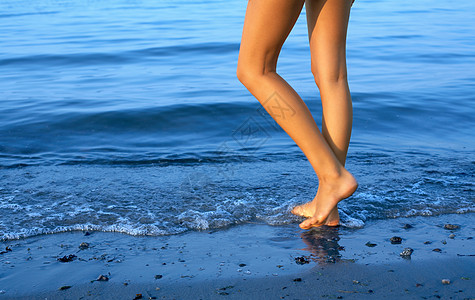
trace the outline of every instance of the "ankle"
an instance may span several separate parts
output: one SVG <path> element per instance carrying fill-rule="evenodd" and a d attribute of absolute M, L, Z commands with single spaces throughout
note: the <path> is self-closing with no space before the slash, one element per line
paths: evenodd
<path fill-rule="evenodd" d="M 349 172 L 347 171 L 342 166 L 341 168 L 330 171 L 323 174 L 317 175 L 320 183 L 331 183 L 340 180 L 343 176 L 345 172 Z"/>

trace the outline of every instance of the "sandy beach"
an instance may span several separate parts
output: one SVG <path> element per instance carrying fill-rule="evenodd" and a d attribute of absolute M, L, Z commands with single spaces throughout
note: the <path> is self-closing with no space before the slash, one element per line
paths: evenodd
<path fill-rule="evenodd" d="M 0 299 L 301 299 L 365 299 L 369 297 L 373 299 L 475 299 L 475 247 L 473 237 L 473 214 L 450 215 L 393 219 L 368 222 L 362 229 L 336 228 L 321 228 L 303 232 L 296 225 L 274 226 L 259 224 L 248 224 L 217 231 L 190 232 L 179 235 L 157 237 L 143 236 L 131 236 L 119 233 L 95 232 L 72 232 L 39 236 L 2 242 L 0 292 Z M 399 255 L 407 248 L 414 250 L 410 256 Z"/>

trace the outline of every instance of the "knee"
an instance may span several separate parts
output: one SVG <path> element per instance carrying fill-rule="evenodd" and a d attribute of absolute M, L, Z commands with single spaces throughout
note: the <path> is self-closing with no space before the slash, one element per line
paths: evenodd
<path fill-rule="evenodd" d="M 346 68 L 326 69 L 317 65 L 312 62 L 311 71 L 315 81 L 318 87 L 321 88 L 325 86 L 334 86 L 343 84 L 347 84 L 347 73 Z"/>
<path fill-rule="evenodd" d="M 247 89 L 252 90 L 258 88 L 264 78 L 271 72 L 271 68 L 267 67 L 261 63 L 250 60 L 246 60 L 238 60 L 237 68 L 236 71 L 236 75 L 238 79 Z"/>
<path fill-rule="evenodd" d="M 260 75 L 252 66 L 251 64 L 246 63 L 239 61 L 238 62 L 236 73 L 236 75 L 238 79 L 245 87 L 249 89 Z"/>

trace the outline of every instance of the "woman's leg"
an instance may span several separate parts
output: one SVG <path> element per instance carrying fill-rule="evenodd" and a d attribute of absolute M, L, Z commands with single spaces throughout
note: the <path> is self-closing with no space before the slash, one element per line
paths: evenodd
<path fill-rule="evenodd" d="M 319 188 L 314 201 L 317 208 L 312 218 L 301 224 L 302 229 L 323 225 L 329 214 L 339 201 L 350 196 L 356 189 L 357 183 L 351 174 L 344 168 L 319 130 L 308 108 L 291 86 L 276 73 L 277 59 L 283 44 L 295 23 L 303 6 L 304 0 L 249 0 L 244 23 L 243 32 L 238 62 L 237 75 L 239 79 L 246 87 L 260 102 L 266 110 L 297 144 L 310 162 L 319 179 Z M 273 107 L 281 105 L 291 110 L 292 114 L 284 115 L 273 111 Z"/>
<path fill-rule="evenodd" d="M 346 39 L 348 22 L 352 0 L 305 0 L 312 64 L 312 70 L 321 95 L 323 112 L 322 123 L 322 132 L 325 139 L 340 162 L 344 167 L 351 134 L 352 122 L 352 103 L 347 81 L 346 58 Z M 317 209 L 316 202 L 313 201 L 294 208 L 293 213 L 305 216 L 312 216 Z M 336 206 L 330 214 L 327 220 L 327 225 L 337 225 L 339 221 L 338 210 Z"/>

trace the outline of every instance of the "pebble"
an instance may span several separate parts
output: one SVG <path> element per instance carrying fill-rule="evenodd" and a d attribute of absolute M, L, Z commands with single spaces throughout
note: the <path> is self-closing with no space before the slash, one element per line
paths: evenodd
<path fill-rule="evenodd" d="M 58 289 L 61 290 L 66 290 L 72 287 L 70 286 L 62 286 Z"/>
<path fill-rule="evenodd" d="M 84 235 L 85 236 L 89 236 L 90 234 L 87 230 Z"/>
<path fill-rule="evenodd" d="M 414 227 L 410 224 L 406 224 L 402 227 L 405 229 L 409 229 Z"/>
<path fill-rule="evenodd" d="M 2 254 L 12 251 L 12 250 L 10 246 L 6 246 L 5 250 L 0 252 L 0 254 Z"/>
<path fill-rule="evenodd" d="M 401 244 L 402 240 L 402 238 L 397 236 L 394 236 L 390 238 L 391 245 L 392 244 Z"/>
<path fill-rule="evenodd" d="M 450 239 L 454 239 L 455 238 L 455 234 L 451 233 L 453 234 L 451 234 L 448 236 Z"/>
<path fill-rule="evenodd" d="M 378 244 L 373 243 L 372 244 L 369 240 L 365 245 L 369 247 L 374 247 Z"/>
<path fill-rule="evenodd" d="M 292 280 L 295 282 L 301 282 L 302 280 L 302 278 L 296 278 Z"/>
<path fill-rule="evenodd" d="M 444 227 L 444 229 L 451 230 L 455 230 L 460 228 L 460 226 L 459 225 L 451 224 L 445 224 Z"/>
<path fill-rule="evenodd" d="M 446 240 L 442 240 L 441 243 L 445 245 L 446 244 L 447 244 Z"/>
<path fill-rule="evenodd" d="M 240 266 L 238 267 L 245 267 L 247 265 L 243 263 L 242 263 L 238 265 Z"/>
<path fill-rule="evenodd" d="M 252 273 L 249 271 L 245 271 L 244 274 L 250 275 Z"/>
<path fill-rule="evenodd" d="M 405 248 L 400 254 L 400 256 L 405 257 L 410 257 L 412 254 L 414 250 L 411 248 Z"/>
<path fill-rule="evenodd" d="M 142 294 L 136 294 L 135 298 L 133 299 L 135 300 L 142 299 L 142 297 L 143 299 Z"/>
<path fill-rule="evenodd" d="M 447 284 L 447 285 L 451 283 L 452 282 L 448 279 L 442 279 L 442 284 Z"/>
<path fill-rule="evenodd" d="M 303 256 L 299 257 L 297 257 L 295 258 L 295 262 L 300 265 L 307 264 L 311 262 L 306 258 Z"/>
<path fill-rule="evenodd" d="M 63 262 L 68 262 L 72 261 L 77 258 L 77 256 L 73 254 L 69 254 L 71 255 L 66 255 L 62 257 L 57 259 L 58 261 Z"/>
<path fill-rule="evenodd" d="M 101 275 L 95 280 L 98 281 L 108 281 L 109 279 L 107 275 Z"/>
<path fill-rule="evenodd" d="M 79 246 L 78 248 L 82 250 L 89 248 L 89 244 L 85 242 L 82 242 Z"/>
<path fill-rule="evenodd" d="M 4 290 L 0 290 L 0 294 L 3 294 L 7 292 Z"/>
<path fill-rule="evenodd" d="M 432 242 L 430 241 L 425 241 L 424 244 L 432 244 Z"/>
<path fill-rule="evenodd" d="M 436 248 L 431 251 L 437 252 L 441 252 L 443 251 L 439 248 Z"/>
<path fill-rule="evenodd" d="M 154 278 L 156 279 L 160 279 L 164 276 L 162 275 L 155 275 Z"/>

